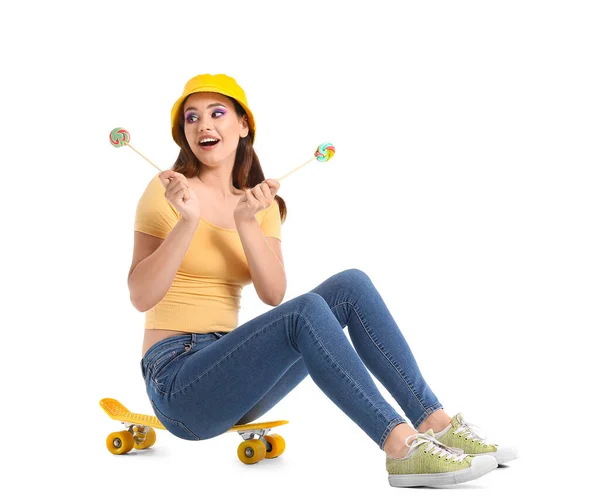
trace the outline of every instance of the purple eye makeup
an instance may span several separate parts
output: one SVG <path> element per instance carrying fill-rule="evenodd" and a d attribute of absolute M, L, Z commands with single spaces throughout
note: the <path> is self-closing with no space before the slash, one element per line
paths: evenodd
<path fill-rule="evenodd" d="M 197 114 L 193 111 L 188 111 L 184 116 L 184 121 L 187 123 L 192 123 L 197 120 L 193 120 L 190 119 L 195 117 L 197 119 Z M 218 118 L 227 114 L 227 110 L 219 108 L 212 111 L 211 116 L 213 118 Z"/>

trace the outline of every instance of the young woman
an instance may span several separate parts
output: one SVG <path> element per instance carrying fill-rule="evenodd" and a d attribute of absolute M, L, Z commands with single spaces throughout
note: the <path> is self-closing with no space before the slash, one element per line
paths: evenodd
<path fill-rule="evenodd" d="M 146 314 L 141 368 L 151 404 L 159 419 L 173 435 L 189 440 L 206 440 L 229 430 L 233 425 L 256 421 L 310 374 L 317 386 L 386 453 L 386 465 L 391 486 L 444 485 L 475 479 L 517 456 L 513 449 L 485 443 L 459 414 L 451 418 L 425 381 L 407 343 L 370 278 L 357 268 L 337 273 L 308 292 L 282 304 L 287 285 L 281 245 L 281 224 L 287 212 L 276 179 L 265 179 L 254 148 L 255 124 L 243 90 L 230 76 L 202 74 L 188 81 L 172 109 L 172 134 L 181 151 L 172 169 L 154 176 L 143 193 L 136 209 L 133 259 L 128 281 L 133 306 Z M 241 288 L 252 282 L 260 299 L 274 308 L 242 325 L 237 325 Z M 412 426 L 378 392 L 367 368 L 382 382 L 403 409 Z M 352 345 L 342 330 L 347 326 Z"/>

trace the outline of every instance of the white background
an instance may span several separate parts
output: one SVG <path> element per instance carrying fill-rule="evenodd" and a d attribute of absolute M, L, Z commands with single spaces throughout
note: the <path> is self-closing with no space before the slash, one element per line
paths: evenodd
<path fill-rule="evenodd" d="M 15 486 L 19 497 L 57 493 L 63 498 L 93 498 L 115 492 L 153 498 L 199 498 L 241 495 L 371 497 L 484 495 L 488 498 L 552 491 L 585 489 L 597 443 L 597 350 L 600 265 L 599 204 L 600 16 L 596 1 L 462 1 L 394 2 L 325 2 L 254 2 L 28 2 L 2 7 L 2 205 L 3 211 L 2 416 L 5 468 L 2 489 Z M 188 79 L 200 73 L 229 73 L 245 90 L 257 123 L 256 149 L 267 177 L 279 177 L 310 158 L 317 144 L 332 141 L 338 152 L 328 164 L 312 163 L 282 181 L 280 192 L 290 213 L 281 230 L 290 301 L 340 270 L 357 267 L 370 275 L 410 344 L 425 377 L 451 416 L 460 411 L 492 440 L 518 446 L 522 457 L 478 480 L 441 491 L 395 490 L 388 485 L 384 453 L 308 378 L 260 420 L 289 419 L 290 424 L 280 429 L 288 448 L 281 458 L 247 467 L 237 460 L 238 435 L 230 433 L 207 441 L 187 442 L 160 430 L 155 448 L 118 457 L 105 450 L 107 433 L 120 429 L 97 405 L 102 397 L 115 397 L 135 412 L 151 412 L 139 369 L 144 317 L 130 304 L 126 280 L 132 256 L 134 211 L 141 192 L 157 170 L 128 148 L 116 149 L 109 144 L 109 131 L 118 125 L 131 131 L 131 144 L 163 169 L 171 168 L 179 150 L 170 137 L 170 110 Z M 240 324 L 270 309 L 249 285 L 243 292 Z M 375 383 L 398 411 L 402 410 L 376 379 Z"/>

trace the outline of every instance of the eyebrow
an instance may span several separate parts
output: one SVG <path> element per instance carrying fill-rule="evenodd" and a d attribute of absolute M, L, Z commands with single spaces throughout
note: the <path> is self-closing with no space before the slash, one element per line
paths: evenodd
<path fill-rule="evenodd" d="M 228 107 L 224 104 L 218 103 L 215 103 L 208 105 L 207 108 L 211 108 L 219 106 Z M 188 111 L 189 110 L 197 110 L 198 109 L 192 106 L 191 107 L 187 107 L 184 111 L 184 113 Z"/>

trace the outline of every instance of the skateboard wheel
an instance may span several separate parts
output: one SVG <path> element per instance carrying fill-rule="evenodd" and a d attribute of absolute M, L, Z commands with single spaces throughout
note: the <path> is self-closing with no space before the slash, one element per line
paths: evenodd
<path fill-rule="evenodd" d="M 268 434 L 263 437 L 269 443 L 270 447 L 268 445 L 265 458 L 270 459 L 275 458 L 279 456 L 284 452 L 285 448 L 285 441 L 283 437 L 278 434 Z"/>
<path fill-rule="evenodd" d="M 120 431 L 109 434 L 106 441 L 106 445 L 109 451 L 114 454 L 118 455 L 127 453 L 133 449 L 134 443 L 134 439 L 132 434 L 128 431 Z"/>
<path fill-rule="evenodd" d="M 266 447 L 264 443 L 259 439 L 251 439 L 243 441 L 239 446 L 238 449 L 238 457 L 243 463 L 248 464 L 254 464 L 264 459 L 266 454 Z"/>
<path fill-rule="evenodd" d="M 156 433 L 155 431 L 151 426 L 145 437 L 145 439 L 142 443 L 138 443 L 134 441 L 134 448 L 137 449 L 145 449 L 150 447 L 155 444 L 156 440 Z"/>

